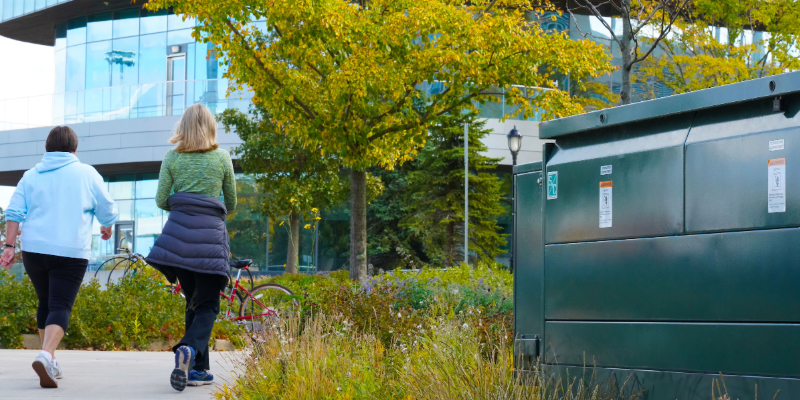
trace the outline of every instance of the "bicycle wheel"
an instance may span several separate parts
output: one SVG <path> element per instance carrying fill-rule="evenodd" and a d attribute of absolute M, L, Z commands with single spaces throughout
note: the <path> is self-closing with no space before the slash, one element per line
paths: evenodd
<path fill-rule="evenodd" d="M 283 313 L 297 309 L 299 303 L 291 290 L 281 285 L 275 284 L 264 284 L 256 287 L 249 295 L 245 295 L 240 308 L 239 318 L 250 334 L 251 338 L 256 341 L 261 341 L 264 334 L 264 328 L 266 324 L 273 323 L 280 318 Z"/>
<path fill-rule="evenodd" d="M 97 278 L 97 276 L 98 272 L 102 270 L 112 263 L 112 262 L 117 261 L 117 258 L 115 257 L 111 258 L 110 258 L 102 263 L 95 272 L 94 277 L 96 280 Z"/>
<path fill-rule="evenodd" d="M 124 278 L 127 273 L 127 269 L 130 265 L 130 259 L 128 258 L 124 258 L 121 260 L 116 264 L 112 268 L 109 273 L 108 279 L 107 280 L 106 287 L 108 287 L 111 282 L 113 274 L 117 267 L 127 262 L 129 264 L 124 267 L 127 268 L 123 271 L 123 275 L 120 278 L 121 281 Z"/>

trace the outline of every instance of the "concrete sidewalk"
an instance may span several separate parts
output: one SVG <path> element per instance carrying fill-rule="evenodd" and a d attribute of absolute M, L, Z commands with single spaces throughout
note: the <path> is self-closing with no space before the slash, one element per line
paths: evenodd
<path fill-rule="evenodd" d="M 229 352 L 211 352 L 211 370 L 215 377 L 216 384 L 197 387 L 188 387 L 182 393 L 170 388 L 169 375 L 174 366 L 174 355 L 170 352 L 83 351 L 65 350 L 57 350 L 56 355 L 64 371 L 64 378 L 58 381 L 59 389 L 40 389 L 38 377 L 30 366 L 39 350 L 0 350 L 0 399 L 144 399 L 148 400 L 165 399 L 212 399 L 215 387 L 231 380 L 235 359 L 241 354 Z"/>

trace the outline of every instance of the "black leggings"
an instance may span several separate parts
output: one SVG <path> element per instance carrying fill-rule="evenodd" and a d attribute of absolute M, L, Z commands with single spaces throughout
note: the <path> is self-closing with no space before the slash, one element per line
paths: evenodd
<path fill-rule="evenodd" d="M 58 325 L 66 332 L 69 322 L 70 314 L 86 271 L 88 264 L 88 260 L 27 252 L 23 251 L 22 256 L 25 269 L 32 282 L 38 298 L 37 319 L 37 328 L 42 329 L 50 325 Z"/>
<path fill-rule="evenodd" d="M 186 300 L 185 319 L 185 332 L 184 336 L 177 345 L 173 347 L 173 351 L 183 345 L 187 345 L 196 350 L 194 370 L 201 371 L 210 370 L 209 349 L 209 344 L 214 324 L 220 310 L 220 293 L 227 281 L 227 277 L 220 275 L 195 272 L 176 267 L 172 269 L 177 277 Z"/>

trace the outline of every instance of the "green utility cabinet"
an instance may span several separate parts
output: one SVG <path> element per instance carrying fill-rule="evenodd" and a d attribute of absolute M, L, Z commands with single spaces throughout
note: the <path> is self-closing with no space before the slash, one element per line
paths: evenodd
<path fill-rule="evenodd" d="M 543 147 L 543 162 L 515 167 L 515 353 L 526 369 L 537 359 L 547 372 L 572 378 L 584 376 L 599 384 L 626 383 L 627 392 L 643 390 L 645 400 L 710 399 L 715 379 L 736 399 L 763 398 L 800 399 L 800 73 L 790 73 L 541 123 L 540 138 L 554 140 Z"/>

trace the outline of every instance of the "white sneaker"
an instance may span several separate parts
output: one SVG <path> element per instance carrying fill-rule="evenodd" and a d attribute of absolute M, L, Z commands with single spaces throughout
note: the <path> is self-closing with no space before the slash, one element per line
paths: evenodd
<path fill-rule="evenodd" d="M 63 371 L 60 365 L 57 360 L 53 360 L 52 364 L 52 368 L 53 376 L 57 379 L 62 379 L 63 377 Z"/>
<path fill-rule="evenodd" d="M 56 388 L 58 387 L 53 370 L 53 366 L 49 359 L 40 353 L 35 359 L 32 365 L 34 370 L 40 378 L 40 386 L 44 388 Z"/>

